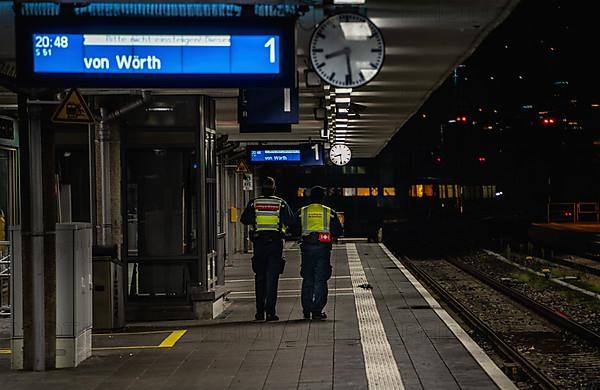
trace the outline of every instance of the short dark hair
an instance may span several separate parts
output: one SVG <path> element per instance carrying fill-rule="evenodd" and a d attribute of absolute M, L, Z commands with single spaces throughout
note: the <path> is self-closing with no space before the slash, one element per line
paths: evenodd
<path fill-rule="evenodd" d="M 262 179 L 262 193 L 266 195 L 273 195 L 275 191 L 276 183 L 275 184 L 275 179 L 269 176 L 266 177 Z"/>
<path fill-rule="evenodd" d="M 315 186 L 310 189 L 310 199 L 311 201 L 322 202 L 325 196 L 325 190 L 323 187 L 319 186 Z"/>

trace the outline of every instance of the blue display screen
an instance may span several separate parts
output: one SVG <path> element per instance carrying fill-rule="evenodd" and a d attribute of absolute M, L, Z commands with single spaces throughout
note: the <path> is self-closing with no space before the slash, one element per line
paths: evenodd
<path fill-rule="evenodd" d="M 248 160 L 250 164 L 275 164 L 305 166 L 319 166 L 324 165 L 323 144 L 302 144 L 295 146 L 283 146 L 279 145 L 273 146 L 252 146 L 248 147 Z"/>
<path fill-rule="evenodd" d="M 267 162 L 301 162 L 301 153 L 300 149 L 256 149 L 250 151 L 250 163 Z"/>
<path fill-rule="evenodd" d="M 129 34 L 53 34 L 34 33 L 33 38 L 33 73 L 124 74 L 207 75 L 238 75 L 245 74 L 268 75 L 277 75 L 281 73 L 280 54 L 280 37 L 276 35 L 189 35 Z"/>

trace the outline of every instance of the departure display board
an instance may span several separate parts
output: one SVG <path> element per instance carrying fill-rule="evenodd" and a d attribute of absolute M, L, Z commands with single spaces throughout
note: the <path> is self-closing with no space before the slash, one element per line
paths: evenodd
<path fill-rule="evenodd" d="M 289 88 L 295 85 L 296 64 L 294 23 L 285 18 L 193 18 L 182 20 L 166 18 L 133 19 L 123 18 L 106 19 L 91 17 L 22 17 L 17 20 L 17 44 L 18 82 L 25 87 L 207 87 L 238 88 L 259 87 Z"/>
<path fill-rule="evenodd" d="M 254 163 L 263 162 L 300 162 L 301 158 L 301 153 L 300 149 L 258 149 L 250 151 L 250 162 Z"/>
<path fill-rule="evenodd" d="M 323 145 L 315 143 L 313 144 L 301 144 L 297 146 L 248 146 L 248 160 L 250 164 L 281 165 L 316 166 L 324 165 L 323 154 Z"/>
<path fill-rule="evenodd" d="M 276 74 L 280 72 L 279 47 L 280 37 L 265 35 L 167 35 L 113 34 L 53 34 L 35 33 L 33 37 L 33 69 L 35 73 L 130 74 L 227 74 Z"/>

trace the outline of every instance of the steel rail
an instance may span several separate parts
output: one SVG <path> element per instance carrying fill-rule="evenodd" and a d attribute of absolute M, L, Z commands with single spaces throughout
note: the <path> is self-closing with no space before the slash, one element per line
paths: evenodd
<path fill-rule="evenodd" d="M 540 387 L 550 390 L 556 390 L 561 389 L 537 367 L 507 343 L 492 329 L 461 303 L 427 273 L 419 268 L 408 258 L 404 257 L 408 268 L 422 281 L 431 288 L 457 313 L 472 327 L 476 329 L 485 335 L 488 341 L 492 343 L 497 351 L 514 362 L 518 363 L 530 378 L 534 380 Z"/>
<path fill-rule="evenodd" d="M 567 317 L 563 314 L 549 308 L 537 302 L 523 294 L 505 285 L 493 278 L 463 262 L 452 258 L 444 258 L 449 262 L 460 269 L 478 279 L 501 293 L 505 295 L 563 329 L 573 333 L 597 347 L 600 346 L 600 335 Z"/>

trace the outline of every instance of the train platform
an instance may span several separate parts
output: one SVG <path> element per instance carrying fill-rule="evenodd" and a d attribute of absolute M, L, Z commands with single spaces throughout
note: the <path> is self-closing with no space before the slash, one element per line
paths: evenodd
<path fill-rule="evenodd" d="M 533 223 L 529 228 L 528 233 L 529 239 L 534 242 L 550 248 L 555 248 L 580 253 L 600 255 L 600 223 Z"/>
<path fill-rule="evenodd" d="M 242 389 L 465 389 L 516 388 L 508 378 L 389 251 L 382 244 L 346 243 L 335 246 L 332 257 L 333 274 L 329 284 L 328 319 L 324 321 L 304 320 L 300 303 L 299 248 L 289 244 L 285 252 L 287 264 L 279 285 L 278 313 L 280 320 L 276 322 L 254 322 L 254 284 L 249 255 L 239 256 L 227 270 L 227 288 L 231 291 L 222 318 L 208 322 L 181 321 L 165 323 L 133 324 L 127 332 L 112 334 L 95 334 L 93 340 L 93 356 L 77 368 L 39 372 L 16 372 L 9 369 L 9 353 L 0 354 L 0 388 L 15 389 L 182 389 L 205 388 Z"/>

